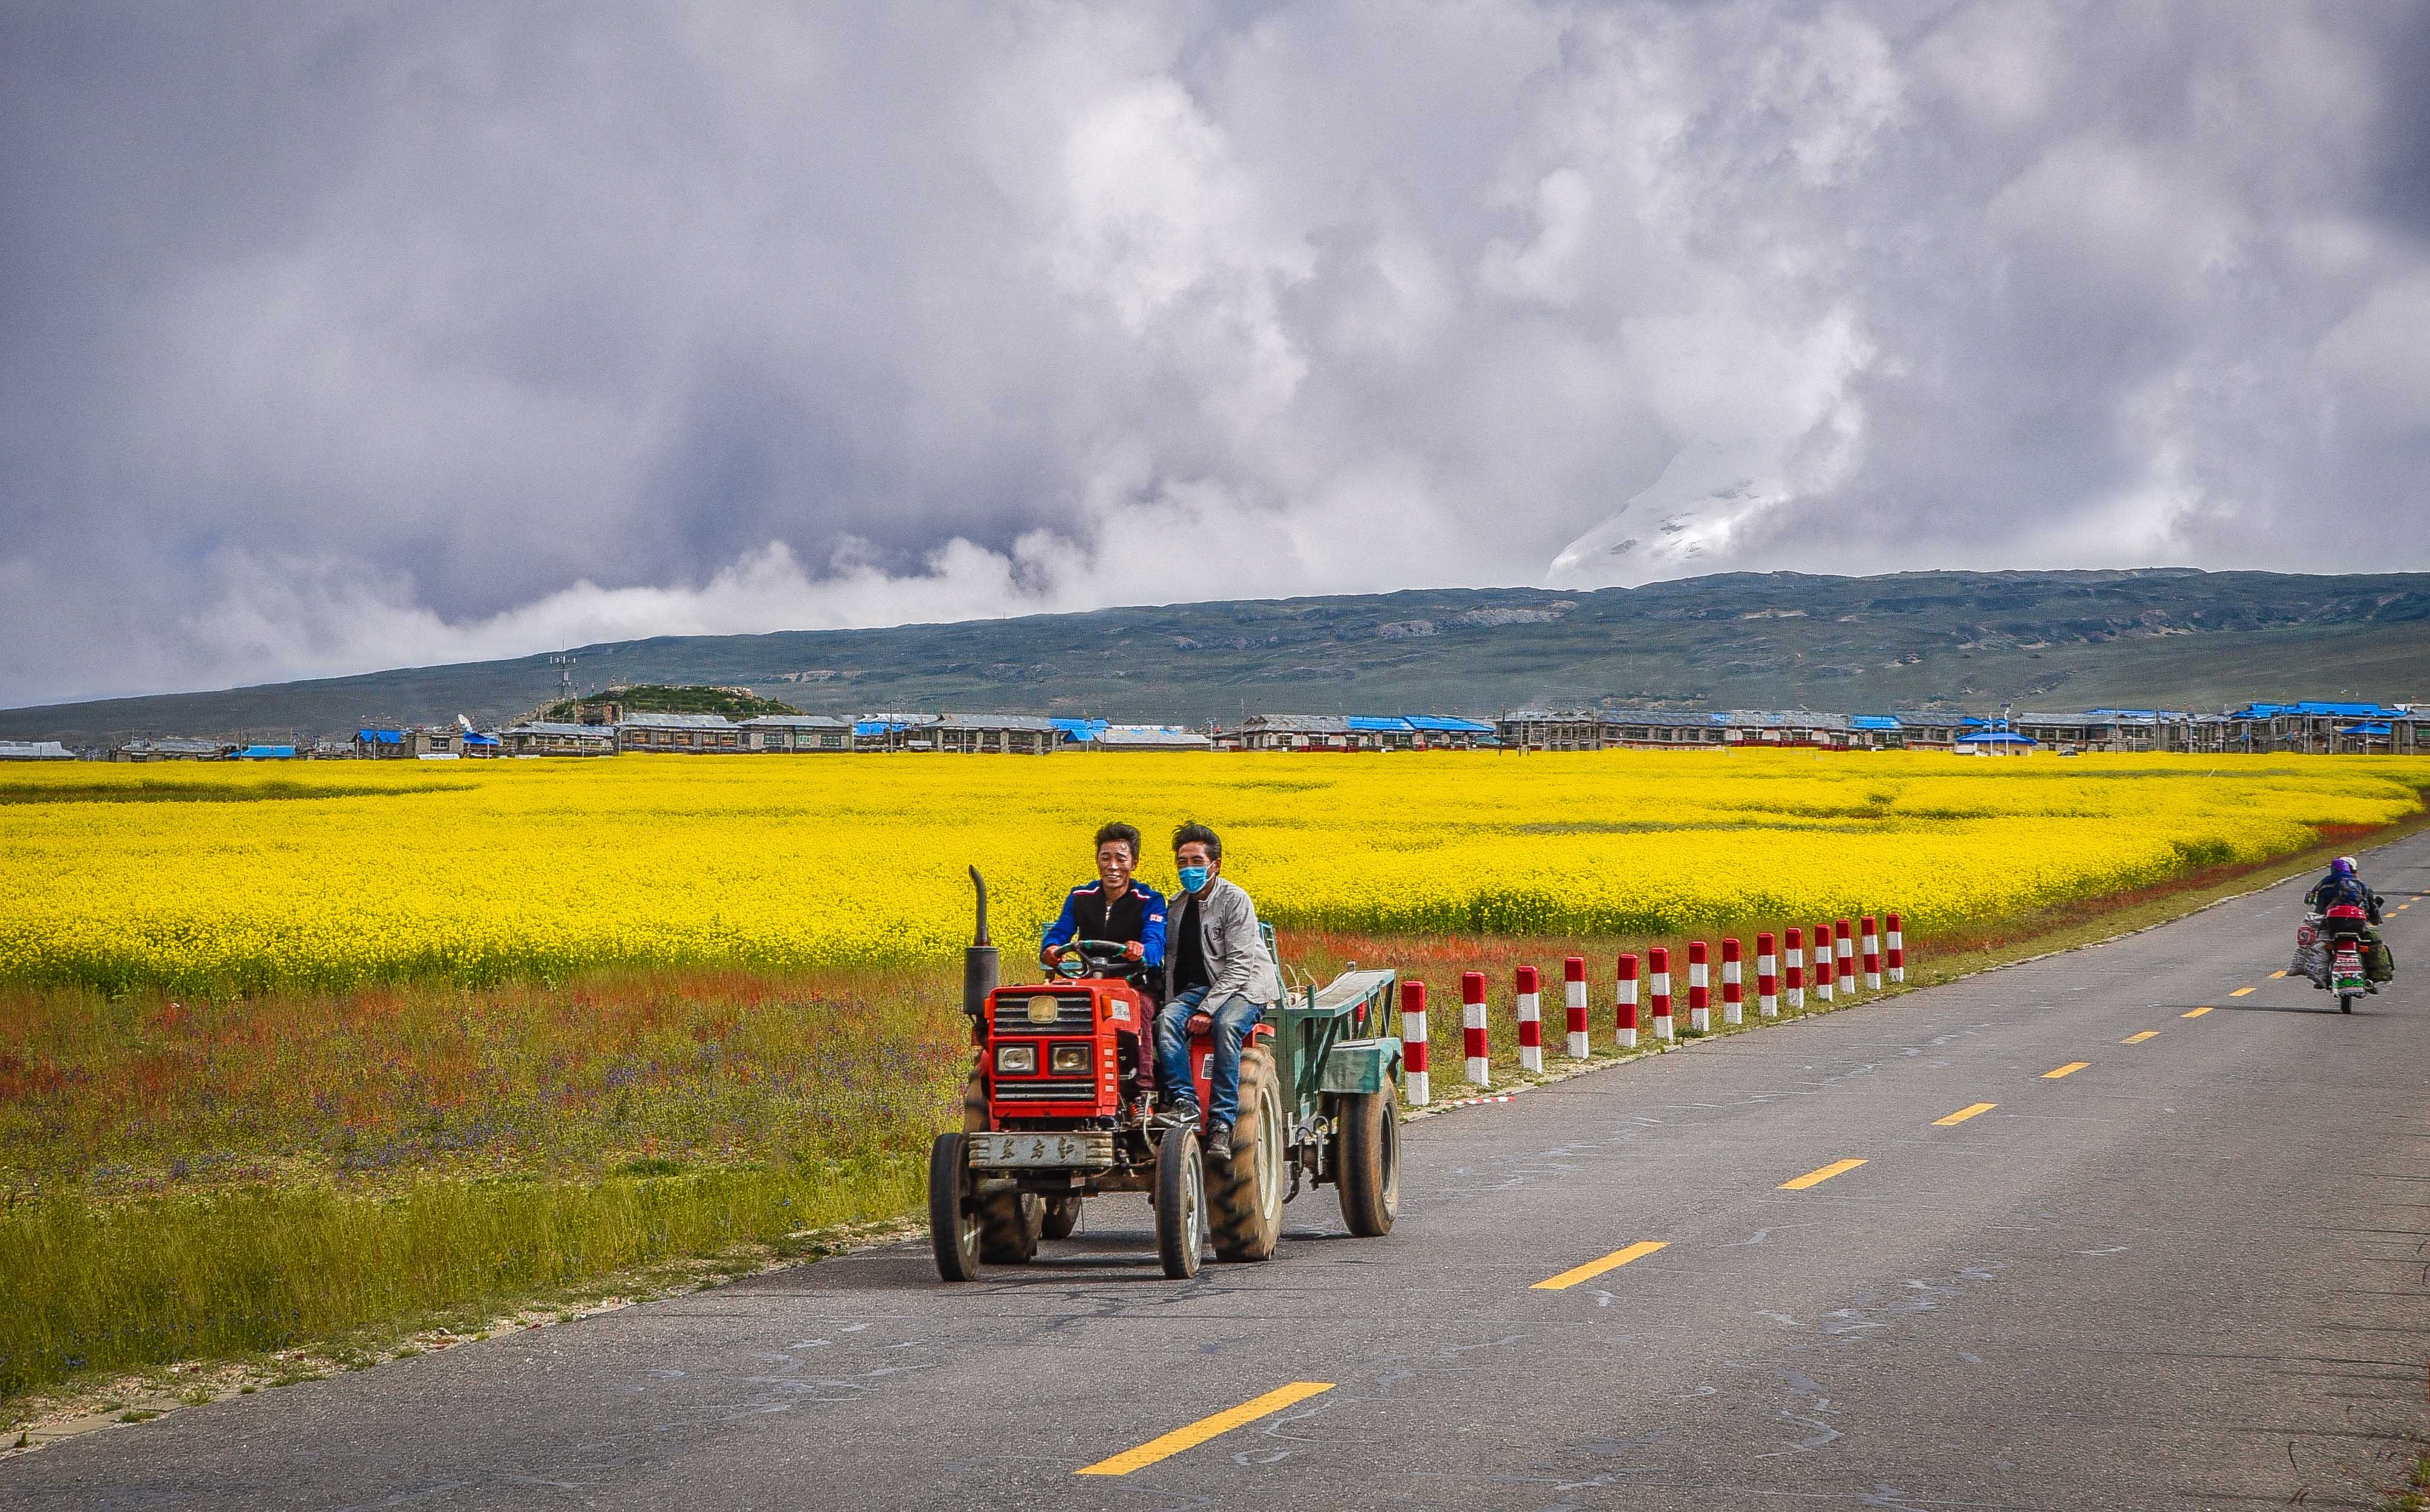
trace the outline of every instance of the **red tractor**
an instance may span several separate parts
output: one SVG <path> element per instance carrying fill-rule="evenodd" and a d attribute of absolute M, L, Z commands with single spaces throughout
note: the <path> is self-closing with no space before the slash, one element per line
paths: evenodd
<path fill-rule="evenodd" d="M 1349 972 L 1321 991 L 1307 985 L 1267 1010 L 1243 1047 L 1233 1159 L 1215 1165 L 1205 1158 L 1201 1127 L 1170 1127 L 1154 1117 L 1153 1002 L 1118 943 L 1078 939 L 1051 980 L 1027 987 L 998 987 L 996 953 L 988 939 L 985 884 L 972 872 L 979 889 L 977 941 L 966 954 L 964 1000 L 977 1054 L 965 1091 L 961 1131 L 939 1135 L 932 1148 L 928 1206 L 939 1273 L 949 1282 L 977 1279 L 984 1266 L 1028 1263 L 1042 1240 L 1068 1238 L 1089 1195 L 1121 1191 L 1152 1193 L 1158 1254 L 1168 1277 L 1196 1275 L 1206 1248 L 1231 1262 L 1269 1259 L 1280 1240 L 1282 1209 L 1303 1182 L 1336 1185 L 1350 1231 L 1371 1238 L 1390 1231 L 1397 1208 L 1400 1039 L 1382 1032 L 1396 980 L 1393 972 Z M 1204 1014 L 1192 1017 L 1192 1063 L 1200 1108 L 1211 1107 L 1209 1028 Z"/>

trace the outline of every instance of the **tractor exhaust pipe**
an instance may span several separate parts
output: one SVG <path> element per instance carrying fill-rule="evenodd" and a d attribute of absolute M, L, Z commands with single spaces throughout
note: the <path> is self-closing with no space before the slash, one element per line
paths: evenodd
<path fill-rule="evenodd" d="M 965 1014 L 975 1018 L 985 1011 L 987 999 L 999 983 L 999 954 L 990 939 L 988 921 L 988 893 L 984 879 L 974 866 L 970 868 L 970 874 L 976 891 L 976 918 L 974 943 L 966 949 L 963 996 Z"/>

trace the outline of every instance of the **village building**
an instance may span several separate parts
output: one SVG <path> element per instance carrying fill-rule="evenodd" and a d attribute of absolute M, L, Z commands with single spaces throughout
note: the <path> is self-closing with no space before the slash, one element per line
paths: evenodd
<path fill-rule="evenodd" d="M 558 722 L 530 721 L 506 727 L 499 736 L 505 754 L 510 756 L 604 756 L 617 755 L 621 746 L 618 732 L 611 726 Z"/>
<path fill-rule="evenodd" d="M 30 741 L 0 740 L 0 761 L 64 761 L 76 759 L 75 755 L 58 740 Z"/>
<path fill-rule="evenodd" d="M 1261 714 L 1245 717 L 1237 731 L 1238 748 L 1246 751 L 1345 751 L 1352 749 L 1350 722 L 1340 715 Z"/>
<path fill-rule="evenodd" d="M 853 726 L 849 721 L 824 715 L 761 715 L 741 722 L 746 751 L 778 753 L 845 753 L 853 749 Z"/>
<path fill-rule="evenodd" d="M 890 713 L 863 718 L 853 724 L 853 750 L 862 752 L 926 752 L 934 749 L 934 742 L 928 732 L 935 720 L 934 716 Z"/>
<path fill-rule="evenodd" d="M 2290 703 L 2253 702 L 2225 715 L 2224 743 L 2227 750 L 2259 753 L 2339 754 L 2418 754 L 2420 715 L 2412 705 L 2383 706 L 2376 703 L 2312 700 Z"/>
<path fill-rule="evenodd" d="M 294 760 L 300 758 L 297 746 L 291 743 L 275 744 L 258 743 L 244 746 L 234 753 L 233 759 L 251 761 L 273 760 Z"/>
<path fill-rule="evenodd" d="M 1007 714 L 946 715 L 937 718 L 927 730 L 934 751 L 955 754 L 1052 754 L 1063 738 L 1053 721 L 1045 717 Z"/>
<path fill-rule="evenodd" d="M 1523 753 L 1533 751 L 1589 751 L 1603 748 L 1602 716 L 1591 710 L 1580 709 L 1558 711 L 1540 709 L 1520 709 L 1504 714 L 1494 723 L 1500 748 Z"/>
<path fill-rule="evenodd" d="M 1348 716 L 1344 722 L 1352 749 L 1366 751 L 1408 751 L 1416 748 L 1418 738 L 1415 728 L 1406 718 L 1396 716 Z"/>
<path fill-rule="evenodd" d="M 1183 726 L 1135 724 L 1106 724 L 1092 734 L 1085 748 L 1109 752 L 1185 751 L 1206 752 L 1213 749 L 1209 737 Z"/>
<path fill-rule="evenodd" d="M 1432 750 L 1471 750 L 1490 748 L 1495 744 L 1495 726 L 1488 722 L 1459 717 L 1426 715 L 1405 716 L 1415 736 L 1414 748 Z"/>
<path fill-rule="evenodd" d="M 742 731 L 724 715 L 637 712 L 626 715 L 614 725 L 623 750 L 629 752 L 662 752 L 679 754 L 739 753 L 742 748 Z"/>
<path fill-rule="evenodd" d="M 222 759 L 235 749 L 232 744 L 216 740 L 177 738 L 154 738 L 130 740 L 112 748 L 108 759 L 114 762 L 206 761 Z"/>
<path fill-rule="evenodd" d="M 1850 716 L 1809 710 L 1732 710 L 1719 717 L 1722 734 L 1730 744 L 1739 746 L 1823 749 L 1849 749 L 1855 732 Z"/>
<path fill-rule="evenodd" d="M 463 732 L 454 725 L 384 728 L 369 727 L 357 730 L 353 742 L 354 753 L 358 757 L 371 759 L 404 759 L 452 758 L 460 754 Z"/>
<path fill-rule="evenodd" d="M 1961 716 L 1929 711 L 1902 711 L 1891 716 L 1898 723 L 1904 747 L 1910 750 L 1953 750 L 1956 739 L 1966 728 Z"/>

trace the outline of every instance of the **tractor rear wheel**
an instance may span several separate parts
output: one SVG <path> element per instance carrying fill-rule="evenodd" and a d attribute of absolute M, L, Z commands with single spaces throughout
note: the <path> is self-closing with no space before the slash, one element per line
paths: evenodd
<path fill-rule="evenodd" d="M 1378 1237 L 1390 1232 L 1397 1212 L 1399 1179 L 1399 1122 L 1395 1113 L 1396 1088 L 1388 1083 L 1380 1092 L 1344 1094 L 1340 1101 L 1335 1172 L 1343 1217 L 1353 1236 Z"/>
<path fill-rule="evenodd" d="M 982 1074 L 974 1070 L 966 1081 L 962 1104 L 962 1127 L 964 1132 L 985 1132 L 991 1127 L 986 1083 Z"/>
<path fill-rule="evenodd" d="M 1154 1200 L 1157 1250 L 1166 1276 L 1185 1281 L 1198 1274 L 1207 1229 L 1207 1214 L 1204 1166 L 1197 1131 L 1190 1126 L 1167 1130 L 1158 1148 Z"/>
<path fill-rule="evenodd" d="M 1212 1239 L 1218 1258 L 1228 1261 L 1264 1261 L 1273 1254 L 1279 1240 L 1284 1191 L 1284 1155 L 1288 1134 L 1276 1070 L 1270 1051 L 1257 1047 L 1242 1051 L 1233 1158 L 1226 1164 L 1211 1165 L 1207 1172 L 1207 1204 Z"/>
<path fill-rule="evenodd" d="M 1081 1213 L 1083 1199 L 1078 1196 L 1046 1198 L 1040 1233 L 1043 1238 L 1059 1240 L 1067 1238 L 1074 1232 Z"/>
<path fill-rule="evenodd" d="M 929 1180 L 929 1212 L 933 1251 L 940 1278 L 948 1282 L 966 1282 L 980 1278 L 980 1221 L 972 1195 L 966 1145 L 962 1134 L 950 1132 L 937 1136 L 933 1144 Z"/>

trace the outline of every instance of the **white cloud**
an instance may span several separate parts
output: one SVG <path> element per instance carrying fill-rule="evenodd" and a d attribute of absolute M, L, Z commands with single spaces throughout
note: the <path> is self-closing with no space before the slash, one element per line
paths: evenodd
<path fill-rule="evenodd" d="M 2430 341 L 2430 191 L 2402 61 L 2430 47 L 2430 20 L 2339 5 L 2092 7 L 1997 0 L 1951 7 L 1322 3 L 1266 8 L 1047 0 L 1024 6 L 524 13 L 390 4 L 300 21 L 274 44 L 222 12 L 0 19 L 0 110 L 11 125 L 11 213 L 0 230 L 0 700 L 157 690 L 530 652 L 590 640 L 954 619 L 1133 602 L 1471 583 L 1626 581 L 1726 568 L 2105 564 L 2349 567 L 2320 523 L 2369 514 L 2399 566 L 2430 566 L 2429 401 L 2414 354 Z"/>

